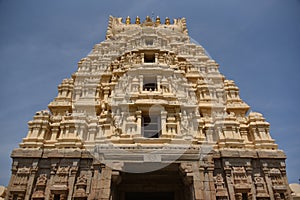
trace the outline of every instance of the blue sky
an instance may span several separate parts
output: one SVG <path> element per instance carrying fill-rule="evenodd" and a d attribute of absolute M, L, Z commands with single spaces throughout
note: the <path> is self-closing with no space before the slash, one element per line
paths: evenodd
<path fill-rule="evenodd" d="M 0 185 L 7 185 L 10 177 L 11 160 L 9 155 L 27 133 L 27 123 L 33 116 L 36 111 L 47 108 L 48 103 L 57 96 L 57 86 L 65 78 L 70 77 L 77 68 L 77 62 L 89 53 L 94 44 L 104 41 L 109 15 L 119 16 L 124 18 L 129 15 L 133 18 L 138 15 L 143 19 L 148 15 L 158 15 L 163 19 L 167 16 L 171 18 L 186 17 L 190 36 L 201 44 L 220 65 L 220 71 L 229 79 L 233 79 L 240 89 L 242 99 L 250 105 L 252 110 L 263 113 L 267 120 L 271 125 L 271 135 L 287 155 L 287 170 L 289 182 L 298 182 L 300 162 L 299 156 L 300 152 L 299 104 L 300 89 L 300 0 L 253 0 L 249 1 L 233 0 L 195 0 L 177 1 L 139 0 L 135 1 L 113 0 L 47 0 L 28 0 L 24 1 L 10 0 L 0 0 L 0 85 L 1 89 L 0 118 Z"/>

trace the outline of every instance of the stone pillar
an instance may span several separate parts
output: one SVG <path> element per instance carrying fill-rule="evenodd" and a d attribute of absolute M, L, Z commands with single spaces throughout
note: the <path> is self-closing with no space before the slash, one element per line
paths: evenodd
<path fill-rule="evenodd" d="M 164 136 L 168 135 L 166 128 L 166 124 L 167 112 L 165 111 L 161 111 L 161 132 L 162 136 Z"/>
<path fill-rule="evenodd" d="M 111 195 L 110 191 L 112 175 L 112 171 L 111 169 L 107 167 L 103 167 L 102 170 L 100 178 L 100 183 L 99 198 L 97 199 L 104 200 L 109 200 Z"/>
<path fill-rule="evenodd" d="M 225 161 L 225 165 L 224 169 L 226 177 L 226 181 L 229 195 L 230 199 L 229 197 L 230 200 L 235 200 L 235 194 L 233 182 L 232 178 L 231 169 L 230 165 L 228 161 Z"/>
<path fill-rule="evenodd" d="M 211 200 L 215 200 L 216 198 L 216 192 L 214 184 L 214 179 L 213 174 L 214 168 L 214 164 L 211 160 L 208 164 L 207 170 L 208 178 L 209 190 L 210 194 L 210 198 Z"/>
<path fill-rule="evenodd" d="M 74 162 L 73 161 L 73 165 L 70 170 L 70 174 L 68 180 L 68 188 L 69 188 L 67 200 L 72 200 L 74 188 L 75 188 L 76 175 L 78 170 L 78 164 L 79 160 L 78 160 Z"/>
<path fill-rule="evenodd" d="M 285 162 L 280 162 L 280 171 L 282 175 L 282 177 L 284 181 L 284 185 L 289 185 L 288 182 L 286 174 L 286 166 Z M 291 191 L 290 187 L 287 187 L 287 192 L 286 190 L 285 195 L 287 199 L 291 199 Z"/>
<path fill-rule="evenodd" d="M 6 195 L 5 200 L 9 200 L 9 195 L 10 197 L 11 193 L 9 189 L 13 188 L 13 184 L 16 177 L 18 163 L 17 161 L 13 161 L 12 166 L 11 172 L 12 172 L 10 180 L 8 186 L 8 190 Z"/>
<path fill-rule="evenodd" d="M 201 166 L 200 165 L 198 170 L 194 172 L 194 183 L 193 183 L 195 195 L 195 200 L 205 200 L 203 195 L 204 193 L 204 186 L 203 182 L 204 178 L 204 168 L 205 167 Z"/>
<path fill-rule="evenodd" d="M 176 116 L 176 133 L 177 137 L 179 135 L 181 135 L 181 132 L 180 127 L 181 129 L 180 124 L 180 120 L 181 120 L 179 115 L 177 113 Z"/>
<path fill-rule="evenodd" d="M 31 170 L 28 180 L 27 185 L 26 191 L 25 198 L 24 200 L 30 200 L 30 197 L 32 193 L 34 185 L 34 180 L 36 176 L 36 173 L 38 169 L 38 160 L 36 159 L 34 159 Z"/>
<path fill-rule="evenodd" d="M 250 184 L 251 184 L 251 188 L 250 190 L 252 198 L 252 200 L 255 200 L 256 198 L 256 194 L 255 185 L 253 184 L 252 177 L 252 170 L 251 163 L 249 162 L 247 162 L 247 164 L 245 168 L 246 169 L 246 173 L 249 185 Z"/>
<path fill-rule="evenodd" d="M 141 53 L 141 61 L 143 65 L 144 62 L 144 53 Z M 144 41 L 144 43 L 145 43 L 145 42 Z"/>
<path fill-rule="evenodd" d="M 155 53 L 155 63 L 159 63 L 159 58 L 158 60 L 159 56 L 159 53 Z"/>
<path fill-rule="evenodd" d="M 199 169 L 199 164 L 196 162 L 182 162 L 180 165 L 180 169 L 182 172 L 184 176 L 183 181 L 186 187 L 187 186 L 189 186 L 189 188 L 187 191 L 185 186 L 184 192 L 185 199 L 204 200 L 203 197 L 203 187 L 202 183 L 203 179 L 203 176 L 201 176 L 201 172 Z"/>
<path fill-rule="evenodd" d="M 208 126 L 207 124 L 206 133 L 207 141 L 209 142 L 213 142 L 213 133 L 212 126 L 210 123 Z"/>
<path fill-rule="evenodd" d="M 139 75 L 139 92 L 141 93 L 143 90 L 143 75 Z"/>
<path fill-rule="evenodd" d="M 269 176 L 269 169 L 267 167 L 267 163 L 264 163 L 263 166 L 263 170 L 265 177 L 265 179 L 269 195 L 270 195 L 270 200 L 275 200 L 273 191 L 272 184 L 271 180 Z"/>
<path fill-rule="evenodd" d="M 50 141 L 54 143 L 57 141 L 57 136 L 59 132 L 59 123 L 54 123 L 56 124 L 51 125 L 51 130 L 52 132 Z"/>
<path fill-rule="evenodd" d="M 203 197 L 204 195 L 204 200 L 212 200 L 211 192 L 210 189 L 210 185 L 209 174 L 207 170 L 205 168 L 203 172 L 204 180 L 203 184 L 204 186 L 204 190 Z"/>
<path fill-rule="evenodd" d="M 54 180 L 54 177 L 56 173 L 57 167 L 57 163 L 51 162 L 50 177 L 48 182 L 47 180 L 47 183 L 45 193 L 45 200 L 49 200 L 51 195 L 51 191 L 50 188 L 53 184 Z"/>
<path fill-rule="evenodd" d="M 89 197 L 88 195 L 88 200 L 96 200 L 99 195 L 100 186 L 101 170 L 101 166 L 99 165 L 93 165 L 91 169 L 93 172 L 92 180 L 91 183 L 91 187 L 90 185 L 91 189 Z"/>
<path fill-rule="evenodd" d="M 158 75 L 160 76 L 157 76 L 157 91 L 160 92 L 161 92 L 161 82 L 162 76 Z"/>
<path fill-rule="evenodd" d="M 141 120 L 142 116 L 142 112 L 140 111 L 136 111 L 137 125 L 137 129 L 136 136 L 141 137 L 141 132 L 142 132 L 141 128 L 142 124 L 142 118 Z"/>

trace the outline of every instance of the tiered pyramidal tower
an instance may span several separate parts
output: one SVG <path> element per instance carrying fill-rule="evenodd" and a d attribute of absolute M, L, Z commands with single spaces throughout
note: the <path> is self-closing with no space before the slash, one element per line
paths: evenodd
<path fill-rule="evenodd" d="M 291 199 L 286 174 L 284 153 L 278 149 L 269 132 L 269 124 L 259 112 L 249 112 L 249 106 L 239 97 L 239 89 L 232 80 L 228 80 L 220 73 L 218 64 L 208 56 L 202 46 L 194 43 L 189 36 L 184 18 L 176 19 L 172 24 L 168 18 L 162 23 L 160 18 L 140 20 L 138 16 L 133 23 L 129 17 L 123 22 L 121 18 L 110 17 L 105 41 L 95 45 L 90 54 L 79 61 L 77 70 L 69 79 L 64 79 L 58 87 L 58 95 L 48 106 L 49 110 L 38 111 L 29 123 L 29 130 L 19 147 L 12 152 L 12 172 L 6 199 L 11 200 L 33 199 L 40 200 L 127 200 L 144 199 L 185 200 L 255 200 L 276 200 Z"/>

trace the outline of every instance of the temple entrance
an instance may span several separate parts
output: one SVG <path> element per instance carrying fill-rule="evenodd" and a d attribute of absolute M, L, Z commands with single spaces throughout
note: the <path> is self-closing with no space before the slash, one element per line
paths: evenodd
<path fill-rule="evenodd" d="M 129 173 L 121 172 L 119 183 L 114 185 L 113 196 L 113 200 L 141 200 L 139 199 L 148 200 L 184 200 L 191 199 L 192 195 L 190 184 L 185 183 L 184 178 L 182 174 L 179 169 L 178 164 L 172 164 L 162 169 L 157 171 L 145 173 Z"/>
<path fill-rule="evenodd" d="M 174 193 L 172 192 L 127 192 L 125 195 L 125 200 L 142 200 L 140 199 L 147 200 L 174 200 Z"/>

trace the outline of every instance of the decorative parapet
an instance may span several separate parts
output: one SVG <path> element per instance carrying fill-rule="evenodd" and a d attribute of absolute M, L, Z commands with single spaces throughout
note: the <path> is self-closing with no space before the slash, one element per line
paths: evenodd
<path fill-rule="evenodd" d="M 170 19 L 166 17 L 165 23 L 161 24 L 160 18 L 156 16 L 156 20 L 154 22 L 148 15 L 146 18 L 143 22 L 141 22 L 139 17 L 136 17 L 136 20 L 134 24 L 131 24 L 131 20 L 130 17 L 127 17 L 125 23 L 122 22 L 122 18 L 119 18 L 111 16 L 109 18 L 109 22 L 107 31 L 106 35 L 106 39 L 112 39 L 120 33 L 122 32 L 135 30 L 144 28 L 145 27 L 166 28 L 187 35 L 188 33 L 186 25 L 186 19 L 184 18 L 174 19 L 174 23 L 172 24 L 170 23 Z"/>

